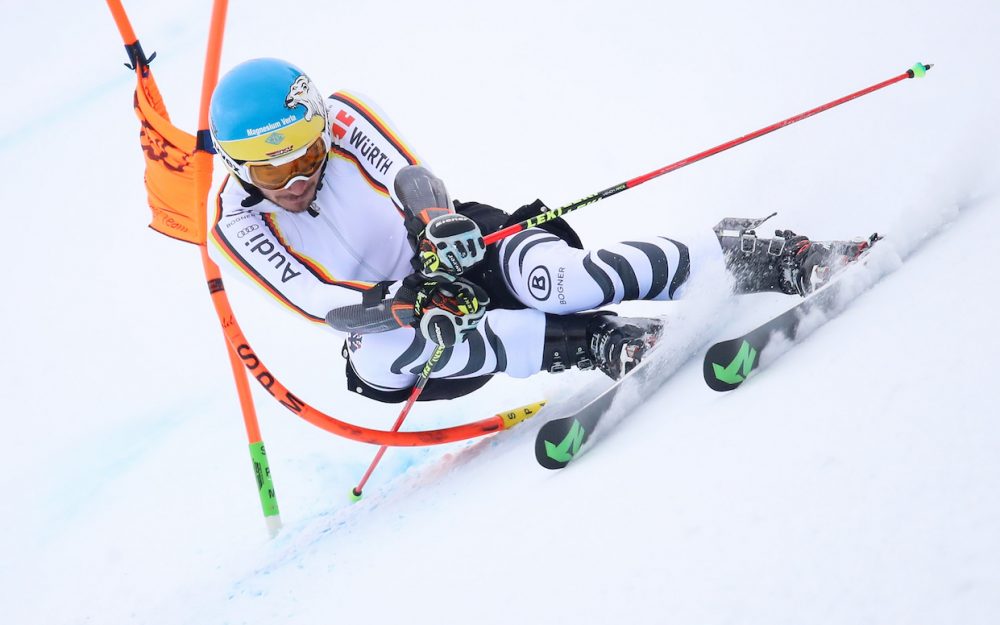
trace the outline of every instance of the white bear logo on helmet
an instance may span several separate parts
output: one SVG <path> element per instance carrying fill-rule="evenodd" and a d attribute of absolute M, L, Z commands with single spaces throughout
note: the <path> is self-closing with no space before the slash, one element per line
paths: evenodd
<path fill-rule="evenodd" d="M 292 84 L 288 93 L 285 99 L 285 106 L 290 109 L 294 109 L 296 106 L 301 105 L 305 107 L 306 111 L 304 118 L 306 122 L 311 121 L 313 115 L 318 114 L 325 119 L 325 107 L 322 98 L 316 93 L 310 80 L 305 75 L 300 75 Z"/>

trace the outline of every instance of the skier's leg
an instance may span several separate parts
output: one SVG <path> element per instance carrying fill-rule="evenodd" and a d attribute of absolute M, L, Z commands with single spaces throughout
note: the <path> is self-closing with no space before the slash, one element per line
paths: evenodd
<path fill-rule="evenodd" d="M 613 378 L 621 377 L 637 364 L 646 350 L 657 339 L 661 326 L 658 320 L 622 318 L 602 311 L 562 315 L 547 314 L 531 309 L 490 311 L 466 340 L 446 349 L 425 390 L 426 399 L 450 398 L 466 394 L 482 385 L 484 377 L 500 372 L 520 379 L 542 371 L 558 372 L 574 366 L 583 369 L 597 368 Z M 382 401 L 403 401 L 436 346 L 414 330 L 402 330 L 351 337 L 347 379 L 352 390 Z"/>
<path fill-rule="evenodd" d="M 540 371 L 546 330 L 546 314 L 533 310 L 491 310 L 466 340 L 446 349 L 431 377 L 431 383 L 440 378 L 458 379 L 473 378 L 504 372 L 513 377 L 527 377 Z M 374 388 L 389 391 L 411 388 L 436 346 L 414 330 L 401 329 L 395 331 L 352 337 L 349 361 L 354 373 L 363 381 Z"/>
<path fill-rule="evenodd" d="M 504 240 L 499 251 L 499 261 L 509 290 L 526 306 L 554 314 L 565 314 L 588 310 L 626 300 L 667 300 L 681 297 L 686 287 L 708 268 L 719 268 L 722 264 L 722 254 L 716 238 L 710 231 L 698 237 L 685 237 L 684 241 L 663 237 L 639 238 L 598 249 L 584 250 L 573 248 L 557 237 L 540 229 L 529 229 Z"/>
<path fill-rule="evenodd" d="M 821 285 L 840 267 L 856 258 L 878 235 L 857 241 L 816 242 L 787 230 L 776 230 L 774 238 L 758 238 L 753 229 L 701 234 L 674 239 L 663 237 L 642 238 L 611 245 L 603 249 L 583 250 L 571 247 L 554 235 L 539 229 L 529 229 L 502 241 L 497 259 L 506 286 L 524 305 L 557 315 L 592 309 L 603 305 L 638 299 L 657 300 L 678 299 L 705 274 L 718 274 L 718 269 L 724 266 L 732 278 L 734 292 L 741 294 L 772 291 L 804 295 Z M 756 223 L 762 220 L 729 220 Z"/>

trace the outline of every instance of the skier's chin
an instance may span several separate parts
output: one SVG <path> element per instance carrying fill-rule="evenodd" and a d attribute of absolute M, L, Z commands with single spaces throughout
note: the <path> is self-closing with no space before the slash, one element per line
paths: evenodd
<path fill-rule="evenodd" d="M 306 181 L 300 181 L 292 185 L 287 189 L 273 191 L 261 190 L 265 197 L 286 211 L 294 213 L 302 212 L 308 209 L 315 197 L 319 175 Z"/>
<path fill-rule="evenodd" d="M 294 198 L 283 198 L 275 200 L 275 204 L 288 212 L 297 213 L 305 211 L 310 205 L 313 198 L 311 192 Z"/>

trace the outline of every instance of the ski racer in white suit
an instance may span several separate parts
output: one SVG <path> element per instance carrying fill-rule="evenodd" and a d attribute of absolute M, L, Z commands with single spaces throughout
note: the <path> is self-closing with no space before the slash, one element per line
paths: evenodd
<path fill-rule="evenodd" d="M 219 81 L 211 103 L 211 131 L 215 148 L 232 174 L 219 191 L 216 214 L 210 216 L 209 254 L 220 266 L 234 269 L 298 315 L 322 325 L 332 308 L 383 301 L 392 313 L 393 330 L 348 336 L 348 387 L 379 401 L 403 401 L 437 343 L 448 346 L 420 399 L 445 399 L 474 391 L 497 372 L 519 377 L 571 367 L 596 368 L 618 378 L 636 365 L 661 330 L 658 320 L 620 317 L 592 309 L 629 299 L 667 300 L 680 297 L 691 276 L 707 265 L 725 262 L 734 276 L 737 292 L 776 291 L 805 293 L 814 270 L 827 260 L 820 247 L 788 231 L 752 247 L 746 244 L 753 233 L 732 237 L 710 235 L 709 245 L 690 245 L 664 237 L 642 237 L 601 249 L 585 250 L 571 228 L 560 218 L 522 231 L 486 249 L 481 236 L 543 211 L 540 201 L 509 214 L 485 204 L 450 202 L 442 182 L 432 175 L 387 118 L 369 99 L 343 90 L 323 99 L 303 71 L 278 59 L 255 59 L 236 66 Z"/>

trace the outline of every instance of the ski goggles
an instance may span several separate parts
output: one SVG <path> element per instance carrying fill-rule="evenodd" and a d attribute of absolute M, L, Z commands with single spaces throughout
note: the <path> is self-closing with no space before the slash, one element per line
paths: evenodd
<path fill-rule="evenodd" d="M 308 178 L 317 172 L 326 160 L 327 156 L 327 149 L 325 140 L 320 135 L 305 150 L 301 155 L 290 159 L 276 159 L 264 162 L 248 162 L 242 165 L 246 173 L 250 183 L 260 188 L 273 191 L 283 189 L 299 178 Z"/>

